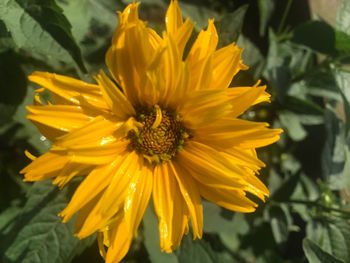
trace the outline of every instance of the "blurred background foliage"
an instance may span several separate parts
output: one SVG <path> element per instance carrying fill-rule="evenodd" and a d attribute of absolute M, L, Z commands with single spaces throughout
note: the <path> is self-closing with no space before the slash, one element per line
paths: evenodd
<path fill-rule="evenodd" d="M 208 18 L 214 17 L 221 38 L 220 46 L 234 41 L 244 48 L 244 62 L 251 67 L 233 80 L 232 86 L 252 85 L 259 79 L 266 83 L 272 96 L 272 103 L 257 106 L 244 114 L 243 118 L 268 122 L 285 130 L 281 140 L 276 144 L 260 151 L 259 155 L 268 164 L 259 176 L 269 185 L 271 197 L 253 214 L 232 213 L 206 201 L 204 207 L 204 240 L 192 241 L 190 235 L 185 237 L 180 248 L 172 254 L 160 253 L 156 218 L 151 207 L 147 210 L 142 227 L 124 262 L 188 263 L 236 262 L 240 263 L 303 262 L 319 263 L 350 262 L 350 66 L 350 0 L 181 0 L 183 14 L 196 22 L 196 32 L 206 25 Z M 26 149 L 35 154 L 43 153 L 50 144 L 25 117 L 25 106 L 32 102 L 34 88 L 25 77 L 34 70 L 49 71 L 74 76 L 89 81 L 100 68 L 104 68 L 104 55 L 118 20 L 115 10 L 122 10 L 130 0 L 0 0 L 0 247 L 0 262 L 64 263 L 69 262 L 102 262 L 94 237 L 80 241 L 72 235 L 74 223 L 62 224 L 56 214 L 66 205 L 76 185 L 72 185 L 60 191 L 49 182 L 24 184 L 18 171 L 29 162 L 22 152 Z M 164 27 L 163 17 L 169 0 L 143 0 L 140 15 L 161 33 Z"/>

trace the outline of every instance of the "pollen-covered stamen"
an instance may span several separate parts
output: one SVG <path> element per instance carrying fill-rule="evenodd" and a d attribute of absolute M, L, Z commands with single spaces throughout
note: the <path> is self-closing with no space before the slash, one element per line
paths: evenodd
<path fill-rule="evenodd" d="M 136 131 L 130 131 L 128 135 L 131 142 L 131 147 L 147 159 L 152 162 L 158 163 L 169 160 L 176 155 L 177 152 L 183 148 L 184 142 L 188 135 L 179 118 L 175 113 L 166 110 L 162 110 L 157 104 L 153 109 L 142 111 L 139 115 L 137 121 L 144 125 Z"/>

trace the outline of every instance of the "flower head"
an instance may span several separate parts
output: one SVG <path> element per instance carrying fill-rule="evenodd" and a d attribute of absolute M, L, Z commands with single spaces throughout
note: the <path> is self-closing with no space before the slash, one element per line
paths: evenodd
<path fill-rule="evenodd" d="M 54 183 L 62 187 L 75 177 L 85 176 L 68 205 L 60 214 L 65 222 L 77 213 L 77 237 L 83 238 L 97 232 L 101 250 L 107 262 L 118 262 L 124 257 L 139 226 L 148 203 L 152 199 L 159 222 L 160 246 L 163 251 L 170 252 L 179 245 L 183 236 L 188 230 L 190 220 L 194 238 L 201 238 L 203 225 L 201 197 L 233 211 L 253 212 L 258 205 L 246 197 L 247 191 L 263 200 L 270 192 L 255 175 L 264 164 L 256 157 L 256 148 L 268 145 L 278 140 L 281 129 L 268 129 L 268 124 L 244 120 L 237 118 L 252 105 L 269 100 L 269 95 L 265 91 L 265 86 L 240 87 L 230 88 L 230 83 L 237 72 L 246 68 L 241 59 L 241 49 L 233 43 L 217 50 L 218 36 L 213 21 L 209 20 L 207 29 L 201 31 L 185 57 L 184 51 L 193 29 L 193 23 L 187 18 L 184 22 L 177 0 L 172 0 L 166 14 L 166 28 L 161 37 L 138 18 L 138 3 L 131 3 L 119 16 L 119 24 L 106 57 L 106 61 L 111 78 L 101 71 L 96 77 L 96 84 L 89 84 L 69 77 L 37 71 L 28 78 L 42 87 L 37 92 L 34 105 L 28 107 L 28 117 L 52 143 L 51 149 L 23 169 L 26 181 L 36 181 L 52 178 Z M 52 93 L 52 101 L 46 103 L 39 95 L 44 89 Z"/>

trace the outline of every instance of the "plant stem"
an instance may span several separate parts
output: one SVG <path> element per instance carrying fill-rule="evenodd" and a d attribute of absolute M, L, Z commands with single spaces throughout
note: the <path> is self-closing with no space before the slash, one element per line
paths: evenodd
<path fill-rule="evenodd" d="M 293 200 L 288 200 L 281 203 L 294 204 L 303 204 L 307 206 L 315 206 L 323 209 L 329 211 L 337 212 L 345 215 L 350 216 L 350 211 L 346 211 L 341 209 L 336 208 L 328 207 L 316 202 L 312 201 L 301 200 L 293 199 L 295 200 L 291 199 Z"/>
<path fill-rule="evenodd" d="M 288 0 L 287 4 L 282 17 L 280 24 L 278 28 L 278 36 L 281 33 L 285 25 L 286 20 L 290 11 L 290 10 L 293 0 Z"/>

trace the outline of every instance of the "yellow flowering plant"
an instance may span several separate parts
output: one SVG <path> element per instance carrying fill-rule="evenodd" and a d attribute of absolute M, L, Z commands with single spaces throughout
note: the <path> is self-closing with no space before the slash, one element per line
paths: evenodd
<path fill-rule="evenodd" d="M 154 263 L 221 262 L 306 262 L 349 262 L 349 176 L 349 98 L 347 88 L 350 78 L 345 65 L 350 52 L 347 19 L 350 7 L 345 0 L 340 9 L 336 25 L 309 19 L 301 15 L 314 6 L 313 1 L 289 1 L 151 0 L 140 2 L 125 0 L 86 0 L 78 1 L 48 0 L 2 0 L 0 6 L 0 161 L 0 262 L 9 263 L 150 262 Z"/>
<path fill-rule="evenodd" d="M 172 0 L 166 13 L 166 29 L 160 36 L 143 21 L 139 19 L 138 10 L 139 3 L 129 4 L 119 15 L 119 22 L 105 60 L 111 77 L 102 71 L 96 76 L 96 84 L 90 84 L 65 76 L 43 72 L 33 72 L 28 79 L 42 87 L 37 92 L 34 106 L 28 106 L 28 117 L 52 143 L 50 150 L 38 158 L 32 157 L 32 163 L 22 170 L 26 181 L 37 181 L 52 178 L 54 183 L 62 187 L 78 176 L 85 176 L 68 205 L 60 214 L 66 223 L 74 214 L 78 213 L 76 236 L 83 239 L 97 232 L 101 253 L 109 263 L 120 261 L 126 254 L 137 231 L 148 203 L 152 198 L 159 223 L 160 247 L 163 252 L 171 252 L 180 245 L 183 235 L 188 232 L 190 221 L 194 240 L 202 237 L 203 221 L 201 197 L 233 211 L 253 213 L 258 205 L 246 196 L 247 191 L 264 201 L 269 191 L 256 175 L 264 164 L 256 156 L 256 148 L 268 145 L 278 140 L 281 129 L 268 129 L 268 124 L 239 119 L 240 115 L 253 105 L 269 100 L 270 96 L 265 90 L 265 86 L 240 87 L 230 88 L 231 81 L 239 71 L 247 69 L 241 58 L 242 49 L 233 43 L 218 49 L 218 36 L 213 20 L 209 20 L 207 29 L 201 31 L 185 57 L 184 51 L 193 30 L 193 23 L 188 19 L 184 20 L 177 1 Z M 40 95 L 46 89 L 53 95 L 53 101 L 44 101 Z"/>

